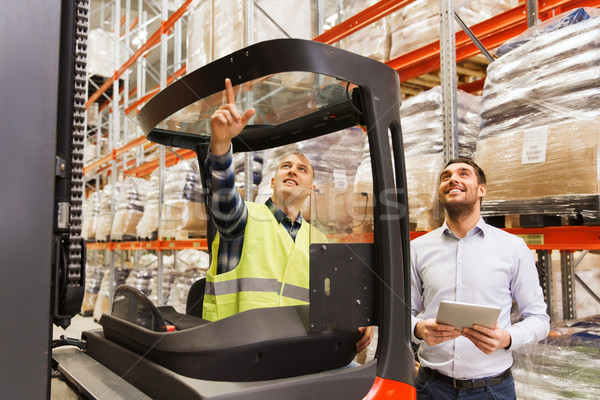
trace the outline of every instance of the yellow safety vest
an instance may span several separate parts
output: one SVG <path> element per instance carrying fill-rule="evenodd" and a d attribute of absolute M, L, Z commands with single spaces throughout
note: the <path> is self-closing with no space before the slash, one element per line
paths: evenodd
<path fill-rule="evenodd" d="M 207 274 L 203 310 L 203 318 L 213 322 L 250 309 L 309 304 L 309 254 L 310 236 L 313 235 L 312 241 L 318 243 L 327 242 L 325 235 L 310 226 L 308 222 L 303 222 L 294 241 L 285 228 L 278 223 L 272 213 L 266 205 L 247 202 L 248 218 L 245 230 L 240 262 L 233 270 L 220 274 L 216 274 L 219 243 L 218 233 L 212 245 L 212 262 Z"/>

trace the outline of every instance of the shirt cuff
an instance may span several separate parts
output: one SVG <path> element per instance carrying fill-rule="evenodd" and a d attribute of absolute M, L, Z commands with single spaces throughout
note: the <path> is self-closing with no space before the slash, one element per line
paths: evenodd
<path fill-rule="evenodd" d="M 209 149 L 207 160 L 207 164 L 210 166 L 210 170 L 223 171 L 227 170 L 230 166 L 233 160 L 232 144 L 230 146 L 229 151 L 221 156 L 214 155 Z"/>
<path fill-rule="evenodd" d="M 417 324 L 420 320 L 420 319 L 414 316 L 411 316 L 411 339 L 413 343 L 419 343 L 419 344 L 424 342 L 423 339 L 420 339 L 415 336 L 415 329 Z"/>
<path fill-rule="evenodd" d="M 513 351 L 517 349 L 523 345 L 525 341 L 525 338 L 521 335 L 521 331 L 518 326 L 512 325 L 512 326 L 507 329 L 506 329 L 510 335 L 511 339 L 511 341 L 509 347 L 504 350 L 509 350 Z"/>

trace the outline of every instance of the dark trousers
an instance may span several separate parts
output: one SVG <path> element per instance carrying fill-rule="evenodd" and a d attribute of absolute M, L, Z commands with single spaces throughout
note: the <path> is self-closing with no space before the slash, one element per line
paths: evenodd
<path fill-rule="evenodd" d="M 430 375 L 420 368 L 416 378 L 417 400 L 448 400 L 463 399 L 486 400 L 516 400 L 516 394 L 512 375 L 499 384 L 485 387 L 468 389 L 455 389 L 452 384 L 436 379 L 435 374 Z"/>

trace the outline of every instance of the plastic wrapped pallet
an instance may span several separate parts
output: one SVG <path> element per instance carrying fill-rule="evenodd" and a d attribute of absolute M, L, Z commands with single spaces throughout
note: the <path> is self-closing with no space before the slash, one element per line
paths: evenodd
<path fill-rule="evenodd" d="M 385 62 L 389 60 L 391 40 L 390 29 L 390 17 L 386 16 L 341 40 L 339 46 L 343 49 L 371 58 L 381 62 Z M 342 19 L 343 21 L 357 14 L 373 4 L 377 3 L 378 0 L 343 0 L 341 9 Z"/>
<path fill-rule="evenodd" d="M 97 145 L 89 142 L 85 144 L 84 153 L 84 164 L 87 164 L 92 162 L 97 156 Z"/>
<path fill-rule="evenodd" d="M 409 206 L 409 218 L 412 230 L 430 230 L 439 226 L 443 220 L 443 214 L 437 204 L 437 178 L 443 166 L 443 155 L 441 151 L 436 153 L 428 153 L 422 154 L 414 153 L 410 155 L 405 154 L 405 165 L 407 177 L 407 186 Z M 353 199 L 353 209 L 356 216 L 363 215 L 364 223 L 355 225 L 354 233 L 372 233 L 374 228 L 372 216 L 372 209 L 377 198 L 373 199 L 373 191 L 371 161 L 368 146 L 364 150 L 363 158 L 357 173 L 355 185 L 355 193 Z"/>
<path fill-rule="evenodd" d="M 110 236 L 111 240 L 136 240 L 137 236 L 136 227 L 144 212 L 144 206 L 148 185 L 148 181 L 140 178 L 128 177 L 123 182 L 117 201 Z"/>
<path fill-rule="evenodd" d="M 244 47 L 245 27 L 245 0 L 197 0 L 191 4 L 188 14 L 188 31 L 187 35 L 188 53 L 188 73 L 204 65 L 209 62 L 220 58 Z M 250 44 L 272 39 L 289 37 L 309 39 L 314 36 L 312 28 L 312 0 L 255 0 L 252 5 L 254 10 L 252 23 L 253 35 L 249 39 Z"/>
<path fill-rule="evenodd" d="M 95 239 L 99 216 L 100 210 L 100 192 L 91 192 L 90 194 L 84 203 L 83 219 L 82 228 L 82 238 L 88 241 L 94 241 Z"/>
<path fill-rule="evenodd" d="M 498 202 L 505 200 L 527 200 L 548 198 L 548 212 L 552 213 L 553 199 L 568 195 L 582 195 L 599 193 L 598 155 L 600 134 L 600 117 L 599 119 L 564 122 L 521 130 L 516 129 L 491 136 L 480 142 L 477 154 L 477 162 L 486 173 L 488 180 L 485 203 Z M 549 184 L 549 182 L 560 182 L 560 184 Z"/>
<path fill-rule="evenodd" d="M 109 311 L 110 303 L 110 272 L 108 268 L 105 268 L 98 293 L 96 302 L 94 306 L 93 317 L 95 321 L 98 321 L 103 313 Z M 124 284 L 130 272 L 130 268 L 123 266 L 115 266 L 114 271 L 114 288 L 122 284 Z"/>
<path fill-rule="evenodd" d="M 132 269 L 130 273 L 125 282 L 125 284 L 135 288 L 143 293 L 147 296 L 150 296 L 153 292 L 153 288 L 155 284 L 156 266 L 154 268 L 150 267 L 146 268 L 136 268 Z M 163 276 L 167 276 L 166 271 L 163 271 Z M 163 284 L 163 290 L 166 288 Z"/>
<path fill-rule="evenodd" d="M 600 116 L 600 66 L 600 10 L 584 8 L 574 10 L 556 17 L 527 31 L 522 35 L 529 40 L 512 39 L 521 44 L 488 66 L 488 74 L 483 94 L 481 138 L 512 129 L 523 129 L 562 121 L 587 119 Z M 560 24 L 563 19 L 573 23 L 572 14 L 588 14 L 588 19 L 581 19 L 578 23 Z M 558 29 L 547 30 L 557 24 L 562 27 Z"/>
<path fill-rule="evenodd" d="M 259 191 L 256 201 L 261 203 L 267 200 L 272 194 L 270 184 L 280 161 L 284 155 L 294 152 L 299 152 L 303 154 L 310 160 L 315 172 L 314 184 L 316 188 L 312 195 L 307 199 L 302 211 L 303 217 L 310 221 L 325 233 L 351 233 L 355 222 L 353 217 L 352 202 L 354 182 L 357 168 L 360 162 L 366 136 L 360 128 L 355 127 L 336 132 L 316 139 L 312 139 L 264 151 L 263 179 L 259 187 Z"/>
<path fill-rule="evenodd" d="M 551 323 L 550 335 L 545 340 L 519 348 L 514 354 L 514 364 L 512 369 L 518 398 L 526 400 L 543 399 L 597 399 L 600 388 L 600 381 L 597 374 L 600 369 L 600 314 L 575 320 Z"/>
<path fill-rule="evenodd" d="M 532 29 L 527 30 L 526 32 L 516 37 L 511 39 L 506 42 L 496 50 L 496 55 L 500 57 L 528 42 L 540 36 L 544 36 L 548 33 L 561 29 L 567 26 L 573 25 L 591 18 L 590 12 L 594 13 L 594 9 L 578 8 L 560 15 L 559 18 L 553 18 L 537 25 Z"/>
<path fill-rule="evenodd" d="M 166 304 L 172 306 L 180 313 L 185 313 L 188 293 L 192 285 L 198 280 L 206 276 L 206 272 L 209 268 L 210 258 L 209 254 L 203 251 L 188 249 L 187 250 L 179 251 L 177 257 L 177 264 L 174 273 L 170 291 Z"/>
<path fill-rule="evenodd" d="M 124 51 L 120 50 L 118 67 L 116 69 L 114 64 L 115 56 L 114 52 L 115 50 L 114 45 L 115 39 L 113 34 L 101 29 L 93 29 L 88 34 L 87 70 L 88 75 L 98 75 L 107 78 L 112 77 L 117 69 L 126 61 L 126 55 Z"/>
<path fill-rule="evenodd" d="M 81 314 L 84 316 L 92 316 L 100 289 L 101 282 L 106 268 L 101 265 L 87 264 L 85 271 L 85 291 L 81 307 Z"/>
<path fill-rule="evenodd" d="M 159 238 L 171 238 L 184 239 L 196 237 L 202 237 L 206 235 L 206 225 L 207 219 L 197 159 L 183 160 L 175 165 L 166 169 L 163 193 L 163 201 L 161 213 L 161 220 L 159 226 Z"/>
<path fill-rule="evenodd" d="M 147 186 L 146 199 L 143 210 L 143 214 L 136 227 L 136 231 L 137 237 L 143 240 L 152 240 L 157 238 L 158 227 L 159 195 L 159 178 L 154 172 L 148 182 Z"/>
<path fill-rule="evenodd" d="M 95 235 L 96 241 L 108 241 L 110 237 L 110 232 L 112 224 L 112 220 L 111 209 L 113 201 L 113 186 L 107 183 L 100 193 L 100 208 L 97 227 Z M 115 200 L 118 196 L 120 188 L 120 183 L 114 184 Z"/>
<path fill-rule="evenodd" d="M 404 101 L 400 108 L 402 124 L 402 134 L 404 147 L 409 209 L 409 218 L 415 230 L 429 230 L 438 227 L 443 221 L 444 215 L 438 204 L 437 195 L 438 177 L 443 165 L 443 137 L 441 88 L 437 87 Z M 458 156 L 467 157 L 472 157 L 476 147 L 480 121 L 479 113 L 480 107 L 480 101 L 478 97 L 458 90 L 457 97 L 458 137 Z M 361 192 L 372 192 L 370 157 L 366 148 L 358 175 L 365 180 L 357 182 L 356 186 L 361 188 Z"/>
<path fill-rule="evenodd" d="M 391 43 L 390 57 L 391 59 L 440 39 L 440 25 L 439 0 L 416 0 L 400 10 L 392 14 L 390 19 Z M 468 27 L 473 25 L 517 6 L 518 0 L 476 0 L 471 2 L 458 1 L 454 2 L 455 7 L 462 5 L 455 11 Z M 458 23 L 454 23 L 455 31 L 460 31 L 461 29 Z"/>
<path fill-rule="evenodd" d="M 489 65 L 482 101 L 482 126 L 476 160 L 488 176 L 488 191 L 483 210 L 485 215 L 498 215 L 531 213 L 564 215 L 581 214 L 586 218 L 598 219 L 598 138 L 600 131 L 600 10 L 585 8 L 562 14 L 525 32 L 522 37 L 514 38 L 520 44 Z M 572 23 L 574 16 L 586 13 L 589 18 L 578 18 L 580 22 Z M 548 185 L 552 181 L 561 181 L 561 185 Z"/>
<path fill-rule="evenodd" d="M 210 258 L 207 252 L 191 249 L 187 249 L 163 256 L 161 304 L 173 306 L 179 313 L 185 313 L 187 296 L 191 285 L 197 280 L 204 277 L 209 266 Z M 155 305 L 159 305 L 158 290 L 158 269 L 157 256 L 149 252 L 141 256 L 137 264 L 131 271 L 127 278 L 125 283 L 143 292 Z M 178 258 L 175 263 L 175 253 Z"/>
<path fill-rule="evenodd" d="M 198 280 L 206 277 L 206 272 L 199 269 L 190 269 L 186 271 L 176 273 L 172 285 L 167 304 L 175 308 L 176 311 L 180 313 L 185 313 L 186 309 L 187 299 L 191 286 Z"/>
<path fill-rule="evenodd" d="M 246 184 L 246 153 L 237 153 L 233 155 L 233 160 L 235 167 L 235 174 L 236 188 L 243 194 Z M 263 151 L 252 153 L 251 168 L 252 166 L 252 181 L 253 195 L 255 198 L 258 191 L 258 186 L 262 180 L 263 158 Z"/>
<path fill-rule="evenodd" d="M 404 146 L 410 221 L 416 230 L 430 230 L 440 226 L 444 216 L 437 199 L 438 176 L 443 166 L 442 104 L 441 89 L 437 87 L 406 100 L 400 107 L 402 123 L 402 134 Z M 480 98 L 458 90 L 457 96 L 459 156 L 472 157 L 475 150 L 479 131 L 480 119 L 479 114 Z M 362 204 L 372 204 L 373 189 L 370 157 L 368 146 L 363 149 L 362 161 L 358 169 L 355 184 L 354 209 L 355 214 L 360 214 Z M 372 220 L 354 230 L 359 233 L 372 232 L 373 227 Z M 373 215 L 370 211 L 363 215 Z"/>
<path fill-rule="evenodd" d="M 402 134 L 405 151 L 408 155 L 434 153 L 441 153 L 443 149 L 442 114 L 442 103 L 441 88 L 438 86 L 408 99 L 403 102 L 400 109 L 402 124 Z M 458 155 L 462 157 L 473 157 L 476 149 L 481 119 L 479 114 L 481 106 L 480 97 L 458 90 L 457 95 Z"/>
<path fill-rule="evenodd" d="M 212 39 L 213 33 L 213 2 L 210 0 L 194 0 L 187 9 L 187 58 L 186 71 L 189 73 L 213 61 L 213 43 Z"/>

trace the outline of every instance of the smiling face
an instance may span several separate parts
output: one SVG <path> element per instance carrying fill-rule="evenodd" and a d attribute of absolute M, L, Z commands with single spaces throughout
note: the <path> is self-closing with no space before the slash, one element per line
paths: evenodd
<path fill-rule="evenodd" d="M 301 207 L 305 199 L 314 187 L 313 182 L 314 171 L 308 159 L 300 154 L 289 154 L 281 161 L 271 182 L 271 187 L 273 191 L 272 201 L 281 209 L 284 210 L 292 205 Z"/>
<path fill-rule="evenodd" d="M 473 166 L 461 162 L 448 165 L 440 175 L 439 197 L 442 204 L 446 210 L 450 215 L 466 215 L 474 212 L 479 212 L 481 199 L 486 195 L 486 185 L 479 182 L 478 176 Z"/>

